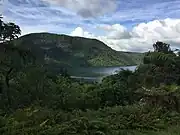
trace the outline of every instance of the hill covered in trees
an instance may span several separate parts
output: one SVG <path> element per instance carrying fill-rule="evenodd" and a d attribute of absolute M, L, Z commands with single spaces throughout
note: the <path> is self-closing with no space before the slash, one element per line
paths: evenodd
<path fill-rule="evenodd" d="M 61 35 L 48 33 L 32 33 L 34 34 L 29 34 L 21 37 L 17 40 L 17 44 L 27 48 L 31 48 L 36 57 L 41 58 L 41 61 L 45 58 L 46 63 L 56 66 L 77 67 L 101 66 L 117 66 L 136 65 L 140 63 L 143 54 L 139 53 L 125 52 L 120 52 L 113 50 L 105 44 L 102 42 L 95 39 L 90 39 L 79 37 L 73 37 L 65 35 Z"/>
<path fill-rule="evenodd" d="M 49 72 L 49 68 L 40 61 L 40 57 L 36 58 L 33 54 L 33 50 L 28 48 L 28 46 L 17 46 L 18 37 L 21 32 L 19 27 L 13 23 L 5 23 L 0 19 L 0 95 L 0 134 L 3 135 L 179 135 L 180 117 L 180 55 L 175 54 L 171 49 L 169 44 L 161 42 L 157 42 L 153 45 L 154 51 L 146 53 L 143 58 L 143 61 L 134 72 L 127 70 L 123 70 L 116 74 L 107 77 L 103 79 L 101 84 L 92 84 L 76 81 L 66 74 L 56 74 Z"/>

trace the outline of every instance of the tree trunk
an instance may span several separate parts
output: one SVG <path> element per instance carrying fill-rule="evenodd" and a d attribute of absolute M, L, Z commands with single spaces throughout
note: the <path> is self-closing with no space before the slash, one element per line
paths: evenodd
<path fill-rule="evenodd" d="M 9 79 L 10 81 L 9 76 L 10 74 L 13 70 L 13 68 L 10 68 L 7 72 L 6 76 L 5 76 L 6 90 L 8 102 L 9 105 L 11 105 L 11 101 L 10 92 L 10 88 Z"/>

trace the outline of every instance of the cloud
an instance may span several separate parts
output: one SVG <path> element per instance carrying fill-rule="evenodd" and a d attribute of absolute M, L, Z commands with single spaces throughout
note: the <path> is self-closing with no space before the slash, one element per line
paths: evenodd
<path fill-rule="evenodd" d="M 93 34 L 90 34 L 86 31 L 79 27 L 74 30 L 71 35 L 76 36 L 80 36 L 94 38 L 98 39 L 105 43 L 112 48 L 116 50 L 123 51 L 142 51 L 140 52 L 146 51 L 150 49 L 152 49 L 152 44 L 156 42 L 157 41 L 163 41 L 172 44 L 172 47 L 177 48 L 175 47 L 180 47 L 180 36 L 179 38 L 180 32 L 180 19 L 171 19 L 167 18 L 169 19 L 159 20 L 154 20 L 147 23 L 141 23 L 136 26 L 133 27 L 131 31 L 129 31 L 123 26 L 119 24 L 109 25 L 100 25 L 96 27 L 102 29 L 106 32 L 106 34 L 102 36 L 98 36 Z"/>
<path fill-rule="evenodd" d="M 152 48 L 152 45 L 155 41 L 160 40 L 170 43 L 175 47 L 178 47 L 180 40 L 178 36 L 180 33 L 180 28 L 179 19 L 175 19 L 180 17 L 180 0 L 150 0 L 152 1 L 137 0 L 131 1 L 133 0 L 5 0 L 3 17 L 5 21 L 11 21 L 17 24 L 21 27 L 23 34 L 34 32 L 52 32 L 62 34 L 69 34 L 74 36 L 78 36 L 94 38 L 98 39 L 102 41 L 114 49 L 118 50 L 139 51 L 145 51 Z"/>
<path fill-rule="evenodd" d="M 151 21 L 157 19 L 157 20 L 161 19 L 172 18 L 180 18 L 180 1 L 178 0 L 152 0 L 148 1 L 142 0 L 120 0 L 118 4 L 118 11 L 106 16 L 101 17 L 101 23 L 111 23 L 112 21 L 116 23 L 133 23 L 137 23 Z"/>
<path fill-rule="evenodd" d="M 94 38 L 96 37 L 92 34 L 86 31 L 84 31 L 84 29 L 80 27 L 78 27 L 73 31 L 72 31 L 70 35 L 72 36 L 76 36 L 90 38 Z"/>
<path fill-rule="evenodd" d="M 117 39 L 127 39 L 131 37 L 131 36 L 127 30 L 127 28 L 119 24 L 110 25 L 104 24 L 98 26 L 96 27 L 104 30 L 104 31 L 108 33 L 107 38 L 116 40 Z"/>
<path fill-rule="evenodd" d="M 27 34 L 33 32 L 52 32 L 56 33 L 65 34 L 69 33 L 72 29 L 78 25 L 83 25 L 83 23 L 80 18 L 77 17 L 70 12 L 64 9 L 54 6 L 53 7 L 39 0 L 7 0 L 4 4 L 4 9 L 3 20 L 8 21 L 14 22 L 15 23 L 21 27 L 23 34 Z"/>
<path fill-rule="evenodd" d="M 0 17 L 2 14 L 3 10 L 3 6 L 4 0 L 0 0 Z"/>
<path fill-rule="evenodd" d="M 57 4 L 62 7 L 66 8 L 74 12 L 75 12 L 82 17 L 87 18 L 91 17 L 95 17 L 106 14 L 107 13 L 109 13 L 115 11 L 117 7 L 117 1 L 115 0 L 42 0 L 44 1 L 55 4 Z"/>

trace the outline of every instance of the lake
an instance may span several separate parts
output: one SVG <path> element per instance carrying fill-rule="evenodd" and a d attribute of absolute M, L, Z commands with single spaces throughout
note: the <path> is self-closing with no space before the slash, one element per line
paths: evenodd
<path fill-rule="evenodd" d="M 123 69 L 128 70 L 126 69 L 133 71 L 136 69 L 136 66 L 123 66 L 121 67 L 116 66 L 112 67 L 95 67 L 83 68 L 79 68 L 79 70 L 75 72 L 78 74 L 74 74 L 74 75 L 70 77 L 77 79 L 80 79 L 88 81 L 95 81 L 100 82 L 104 77 L 115 74 Z"/>

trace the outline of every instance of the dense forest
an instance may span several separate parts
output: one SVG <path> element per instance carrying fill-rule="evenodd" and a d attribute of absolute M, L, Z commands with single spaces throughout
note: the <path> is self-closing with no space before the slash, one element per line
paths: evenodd
<path fill-rule="evenodd" d="M 4 23 L 1 18 L 0 23 L 0 108 L 0 134 L 3 135 L 135 135 L 179 135 L 180 117 L 180 53 L 176 53 L 170 49 L 170 45 L 159 41 L 153 44 L 154 51 L 147 52 L 142 60 L 143 62 L 138 66 L 134 72 L 126 70 L 121 71 L 115 75 L 107 76 L 100 84 L 94 83 L 92 84 L 76 81 L 70 78 L 68 74 L 63 72 L 56 74 L 48 70 L 45 63 L 40 63 L 38 59 L 33 54 L 32 50 L 23 46 L 18 46 L 16 41 L 21 33 L 20 27 L 13 23 Z"/>
<path fill-rule="evenodd" d="M 74 37 L 66 35 L 62 35 L 50 33 L 33 33 L 22 36 L 16 40 L 16 44 L 30 49 L 33 50 L 34 55 L 40 59 L 41 57 L 41 63 L 45 57 L 46 64 L 47 63 L 56 67 L 62 66 L 65 67 L 71 67 L 75 68 L 93 66 L 116 66 L 135 65 L 139 64 L 141 59 L 142 55 L 141 53 L 131 52 L 119 52 L 112 49 L 102 42 L 98 40 L 94 39 L 90 39 L 81 37 Z"/>

